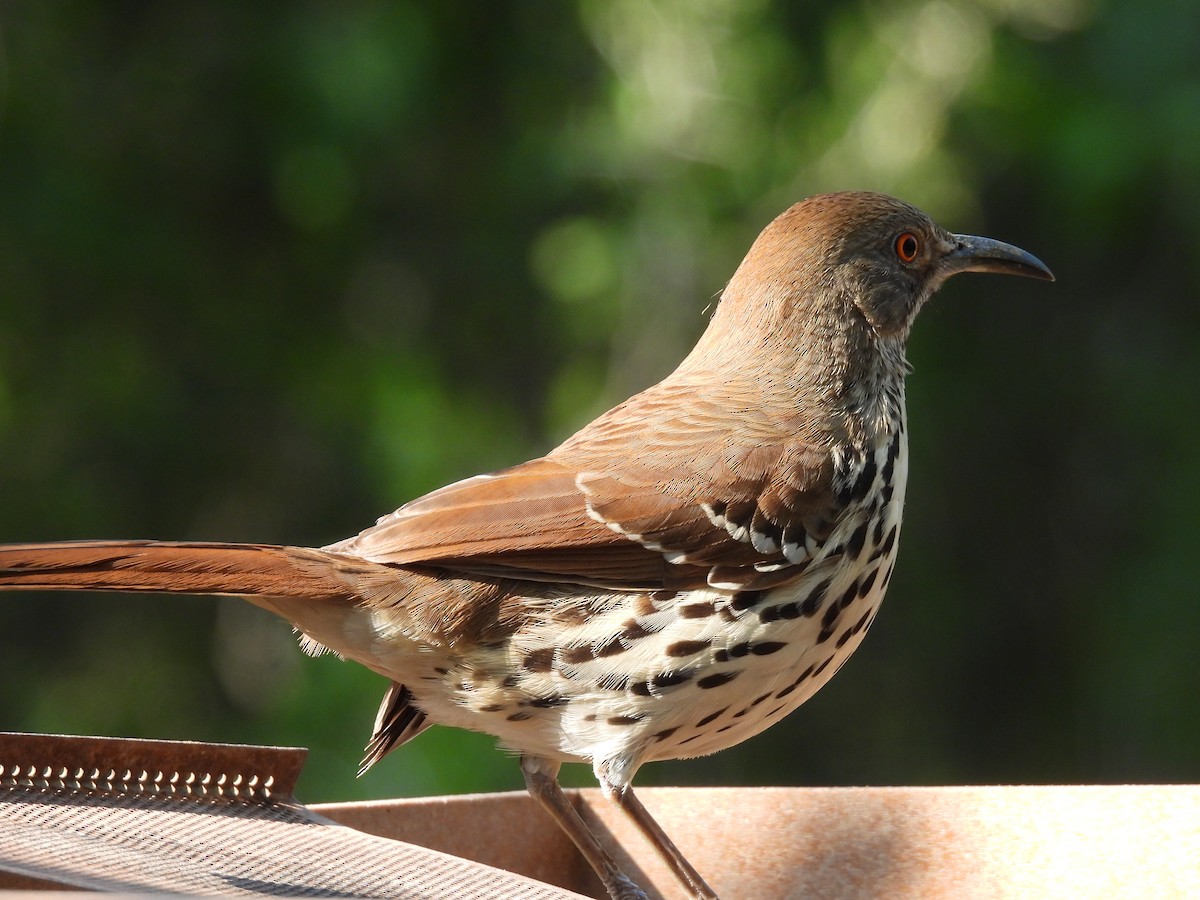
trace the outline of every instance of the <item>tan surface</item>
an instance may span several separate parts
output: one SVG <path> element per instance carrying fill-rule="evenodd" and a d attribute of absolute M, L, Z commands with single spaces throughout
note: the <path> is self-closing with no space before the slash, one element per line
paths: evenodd
<path fill-rule="evenodd" d="M 644 789 L 638 795 L 724 900 L 786 898 L 876 898 L 1058 900 L 1065 898 L 1200 898 L 1200 786 L 1004 787 L 793 789 Z M 317 806 L 321 814 L 356 827 L 503 866 L 509 853 L 513 864 L 537 866 L 541 877 L 555 868 L 559 841 L 545 817 L 521 794 L 503 794 Z M 575 794 L 602 833 L 608 830 L 640 863 L 628 869 L 643 885 L 670 899 L 681 895 L 663 870 L 648 858 L 648 849 L 594 790 Z M 587 893 L 581 885 L 561 880 L 577 868 L 558 866 L 559 883 Z"/>
<path fill-rule="evenodd" d="M 354 803 L 320 804 L 309 807 L 319 815 L 374 835 L 414 844 L 529 876 L 544 882 L 595 897 L 604 897 L 600 883 L 566 836 L 525 792 L 511 792 Z M 567 792 L 574 797 L 579 792 Z"/>
<path fill-rule="evenodd" d="M 561 888 L 599 895 L 596 880 L 549 818 L 524 793 L 498 794 L 302 807 L 289 794 L 303 760 L 303 750 L 0 733 L 0 891 L 43 886 L 71 886 L 107 892 L 441 898 L 565 897 Z M 638 794 L 724 900 L 743 898 L 921 899 L 1200 898 L 1200 786 L 791 789 L 646 789 Z M 660 897 L 679 897 L 678 890 L 628 823 L 593 790 L 570 795 L 634 878 Z"/>

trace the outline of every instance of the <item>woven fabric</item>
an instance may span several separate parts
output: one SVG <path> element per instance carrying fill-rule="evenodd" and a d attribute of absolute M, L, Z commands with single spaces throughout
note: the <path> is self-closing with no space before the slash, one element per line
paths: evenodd
<path fill-rule="evenodd" d="M 232 783 L 241 776 L 154 766 L 142 772 L 120 766 L 79 767 L 11 761 L 11 747 L 0 739 L 0 871 L 72 887 L 109 892 L 165 892 L 183 894 L 243 894 L 302 897 L 491 898 L 519 897 L 534 900 L 561 900 L 579 896 L 520 876 L 412 845 L 370 836 L 325 820 L 283 795 Z"/>

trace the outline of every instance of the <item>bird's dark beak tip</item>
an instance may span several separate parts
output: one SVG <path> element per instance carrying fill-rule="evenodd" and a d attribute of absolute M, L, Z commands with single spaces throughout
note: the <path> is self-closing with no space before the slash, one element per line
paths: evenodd
<path fill-rule="evenodd" d="M 1042 263 L 1038 266 L 1029 267 L 1020 272 L 1016 272 L 1012 273 L 1023 275 L 1048 282 L 1055 282 L 1056 278 L 1051 270 Z"/>

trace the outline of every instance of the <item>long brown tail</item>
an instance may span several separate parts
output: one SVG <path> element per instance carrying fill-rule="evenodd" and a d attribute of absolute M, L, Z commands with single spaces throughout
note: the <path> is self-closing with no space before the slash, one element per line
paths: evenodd
<path fill-rule="evenodd" d="M 302 636 L 302 648 L 314 655 L 329 649 L 393 679 L 392 673 L 379 667 L 372 650 L 372 635 L 345 629 L 344 619 L 365 599 L 358 588 L 374 582 L 381 594 L 394 599 L 406 590 L 405 575 L 397 570 L 341 554 L 315 549 L 255 544 L 135 541 L 84 541 L 24 544 L 0 544 L 0 590 L 65 590 L 237 595 L 290 621 Z M 429 724 L 406 687 L 394 682 L 385 699 L 361 772 L 395 747 L 421 732 Z"/>
<path fill-rule="evenodd" d="M 83 541 L 33 544 L 0 544 L 0 590 L 70 590 L 185 593 L 322 599 L 349 598 L 354 595 L 345 579 L 339 577 L 333 556 L 322 551 L 269 545 L 190 542 L 121 541 Z"/>

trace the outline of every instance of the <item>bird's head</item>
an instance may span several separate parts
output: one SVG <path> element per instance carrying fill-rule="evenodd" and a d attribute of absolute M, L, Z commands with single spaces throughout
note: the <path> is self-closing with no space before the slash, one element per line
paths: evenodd
<path fill-rule="evenodd" d="M 922 305 L 950 276 L 963 272 L 987 272 L 1028 276 L 1053 280 L 1053 274 L 1040 260 L 1020 248 L 989 238 L 949 233 L 917 208 L 884 195 L 868 193 L 849 193 L 820 196 L 796 205 L 784 215 L 794 214 L 803 232 L 816 223 L 827 236 L 819 265 L 822 277 L 851 299 L 867 322 L 882 337 L 905 337 Z M 788 232 L 788 222 L 776 220 Z"/>
<path fill-rule="evenodd" d="M 823 345 L 834 354 L 850 339 L 868 343 L 903 344 L 922 305 L 950 275 L 971 271 L 1021 275 L 1054 280 L 1047 266 L 1026 251 L 994 239 L 950 233 L 913 206 L 882 194 L 863 191 L 818 195 L 794 205 L 764 228 L 728 285 L 706 337 L 726 346 L 732 333 L 783 350 L 779 343 L 820 352 Z"/>

